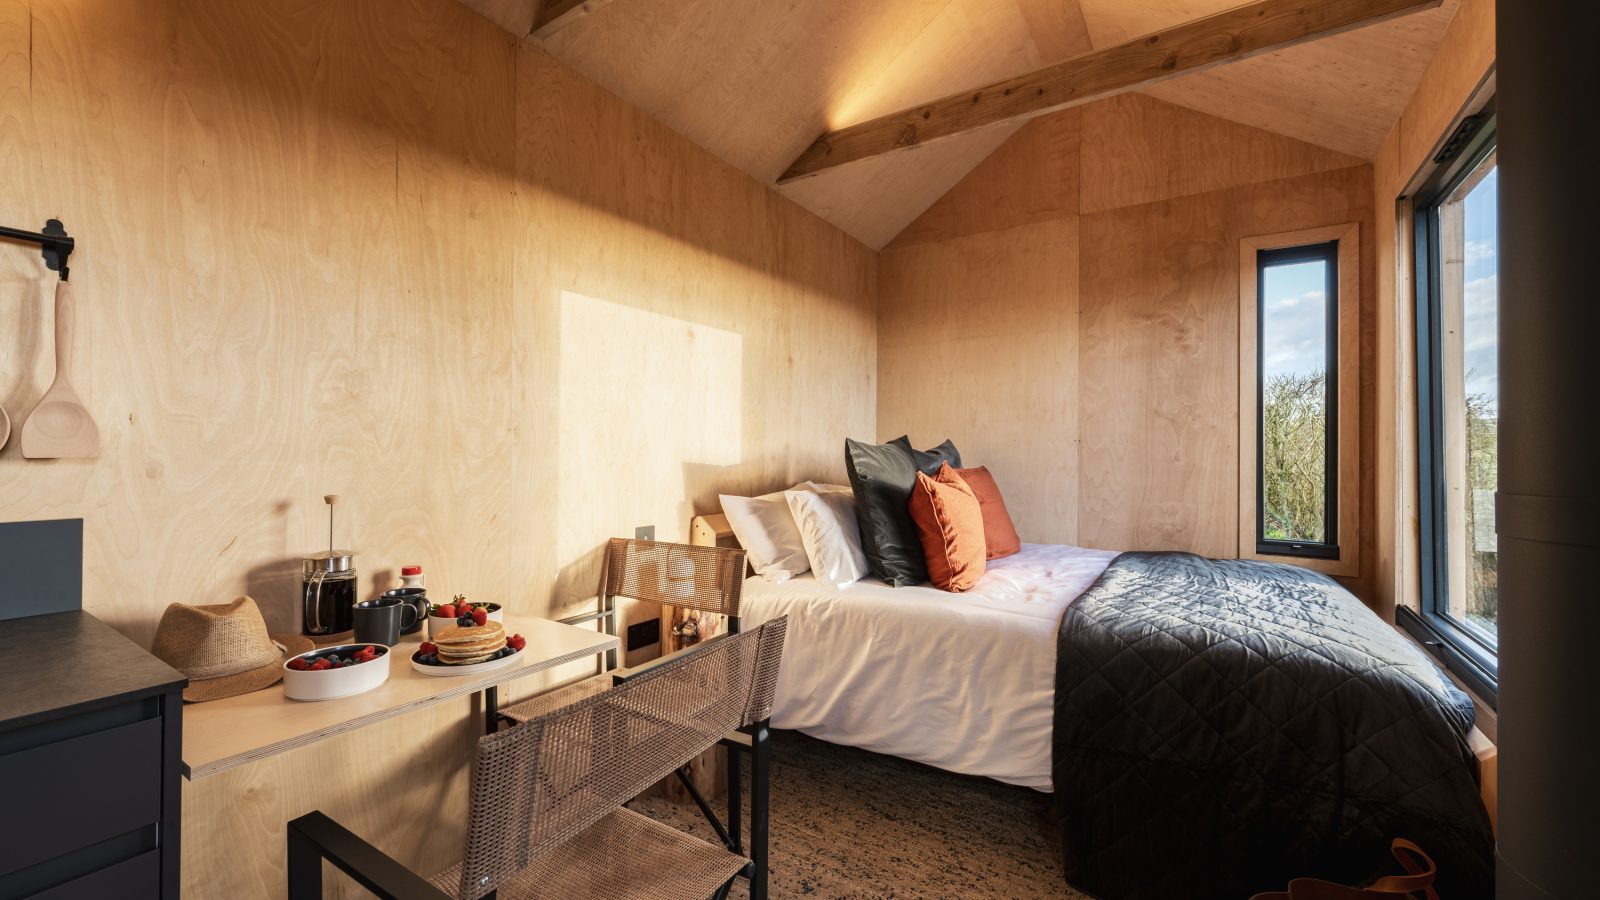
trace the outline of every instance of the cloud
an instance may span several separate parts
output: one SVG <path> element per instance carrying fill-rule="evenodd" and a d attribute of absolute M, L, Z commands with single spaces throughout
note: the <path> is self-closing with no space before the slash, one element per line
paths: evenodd
<path fill-rule="evenodd" d="M 1465 389 L 1470 394 L 1480 394 L 1490 398 L 1490 409 L 1497 408 L 1498 384 L 1498 276 L 1491 275 L 1468 282 L 1464 285 L 1463 310 L 1463 361 L 1467 370 Z"/>
<path fill-rule="evenodd" d="M 1265 306 L 1264 315 L 1263 367 L 1266 378 L 1284 374 L 1305 374 L 1326 369 L 1326 291 L 1317 289 L 1271 301 Z"/>
<path fill-rule="evenodd" d="M 1489 260 L 1496 258 L 1497 250 L 1495 244 L 1489 242 L 1470 240 L 1466 240 L 1464 250 L 1464 260 L 1468 265 Z"/>

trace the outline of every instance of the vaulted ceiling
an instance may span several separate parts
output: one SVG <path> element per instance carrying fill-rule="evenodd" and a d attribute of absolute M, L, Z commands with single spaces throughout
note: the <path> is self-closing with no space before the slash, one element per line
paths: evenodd
<path fill-rule="evenodd" d="M 975 88 L 1239 5 L 1240 0 L 632 0 L 589 1 L 589 11 L 538 42 L 554 56 L 748 174 L 769 185 L 820 134 L 960 91 Z M 1439 8 L 1151 85 L 1141 91 L 1173 103 L 1371 160 L 1415 88 L 1459 1 L 1446 0 Z M 856 162 L 777 189 L 873 248 L 880 248 L 1021 127 L 1003 123 L 916 149 Z M 542 0 L 461 0 L 517 36 L 528 36 Z"/>

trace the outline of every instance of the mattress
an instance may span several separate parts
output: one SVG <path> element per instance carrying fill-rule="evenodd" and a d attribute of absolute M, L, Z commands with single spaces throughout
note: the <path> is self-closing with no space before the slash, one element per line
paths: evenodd
<path fill-rule="evenodd" d="M 1058 545 L 1025 544 L 1019 553 L 989 563 L 985 574 L 971 591 L 954 595 L 928 586 L 894 588 L 870 578 L 841 589 L 822 585 L 806 574 L 776 585 L 754 577 L 744 584 L 741 617 L 751 627 L 783 614 L 790 620 L 772 719 L 773 727 L 798 730 L 820 739 L 900 757 L 951 771 L 1051 791 L 1051 744 L 1057 627 L 1064 611 L 1099 577 L 1117 553 Z"/>

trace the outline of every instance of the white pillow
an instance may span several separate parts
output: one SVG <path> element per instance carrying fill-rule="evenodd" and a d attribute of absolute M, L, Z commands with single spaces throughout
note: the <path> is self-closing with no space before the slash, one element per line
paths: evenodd
<path fill-rule="evenodd" d="M 761 578 L 776 584 L 808 571 L 809 565 L 806 549 L 783 492 L 776 492 L 760 497 L 720 496 L 723 511 L 735 536 L 746 552 L 747 560 Z M 808 483 L 801 483 L 792 490 L 808 491 Z"/>
<path fill-rule="evenodd" d="M 863 578 L 868 573 L 867 562 L 862 548 L 853 494 L 846 491 L 812 491 L 790 490 L 784 495 L 800 534 L 809 565 L 817 582 L 840 588 L 847 586 Z"/>

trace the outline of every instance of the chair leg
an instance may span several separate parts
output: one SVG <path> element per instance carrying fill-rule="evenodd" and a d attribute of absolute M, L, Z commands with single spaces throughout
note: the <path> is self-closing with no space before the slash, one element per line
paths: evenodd
<path fill-rule="evenodd" d="M 727 803 L 728 829 L 732 851 L 743 855 L 742 822 L 743 812 L 741 767 L 742 763 L 742 753 L 735 748 L 729 747 L 724 750 L 726 758 L 727 776 Z"/>
<path fill-rule="evenodd" d="M 318 846 L 291 824 L 288 830 L 287 861 L 288 867 L 288 900 L 321 900 L 323 895 L 322 872 L 323 859 Z"/>
<path fill-rule="evenodd" d="M 768 832 L 770 759 L 769 724 L 766 719 L 756 723 L 752 735 L 751 843 L 749 856 L 752 861 L 750 884 L 750 900 L 768 900 Z"/>

